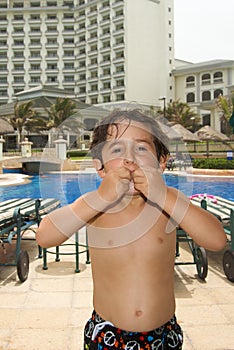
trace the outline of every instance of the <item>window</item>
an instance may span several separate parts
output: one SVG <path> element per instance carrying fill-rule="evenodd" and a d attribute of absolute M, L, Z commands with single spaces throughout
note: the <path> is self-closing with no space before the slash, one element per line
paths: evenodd
<path fill-rule="evenodd" d="M 47 53 L 47 57 L 57 57 L 57 51 L 49 51 L 48 49 Z"/>
<path fill-rule="evenodd" d="M 16 14 L 18 15 L 14 15 L 14 21 L 21 21 L 25 18 L 22 17 L 24 16 L 22 15 Z"/>
<path fill-rule="evenodd" d="M 110 33 L 110 28 L 104 28 L 102 32 L 103 35 L 106 35 Z"/>
<path fill-rule="evenodd" d="M 21 1 L 17 2 L 16 0 L 13 4 L 13 8 L 23 8 L 24 6 L 23 2 Z"/>
<path fill-rule="evenodd" d="M 96 18 L 92 18 L 94 19 L 90 20 L 90 26 L 97 25 L 97 19 Z"/>
<path fill-rule="evenodd" d="M 124 57 L 124 52 L 122 51 L 118 52 L 116 54 L 116 59 L 119 59 Z"/>
<path fill-rule="evenodd" d="M 90 38 L 93 39 L 93 38 L 97 38 L 97 32 L 95 31 L 96 32 L 91 32 L 90 34 Z"/>
<path fill-rule="evenodd" d="M 74 80 L 74 76 L 65 76 L 64 79 L 65 82 L 73 82 Z"/>
<path fill-rule="evenodd" d="M 79 93 L 86 93 L 86 87 L 85 86 L 81 86 L 79 89 Z"/>
<path fill-rule="evenodd" d="M 97 57 L 93 58 L 90 60 L 90 64 L 93 65 L 97 64 L 97 58 L 95 58 Z"/>
<path fill-rule="evenodd" d="M 124 42 L 124 38 L 122 37 L 118 37 L 120 38 L 116 38 L 116 42 L 114 43 L 117 45 L 125 43 Z"/>
<path fill-rule="evenodd" d="M 214 99 L 219 97 L 221 94 L 223 97 L 223 90 L 221 89 L 216 89 L 214 92 Z"/>
<path fill-rule="evenodd" d="M 15 52 L 14 53 L 14 58 L 20 58 L 24 57 L 24 52 L 22 51 L 17 51 Z"/>
<path fill-rule="evenodd" d="M 95 71 L 91 71 L 90 77 L 93 78 L 97 78 L 98 74 L 96 70 Z"/>
<path fill-rule="evenodd" d="M 14 67 L 15 72 L 16 71 L 20 71 L 24 70 L 24 68 L 23 64 L 15 64 Z"/>
<path fill-rule="evenodd" d="M 47 44 L 50 45 L 56 45 L 57 43 L 57 39 L 49 38 L 47 40 Z"/>
<path fill-rule="evenodd" d="M 57 68 L 57 64 L 55 63 L 51 63 L 47 64 L 47 69 L 52 70 L 56 70 Z"/>
<path fill-rule="evenodd" d="M 47 32 L 51 33 L 56 32 L 57 32 L 57 26 L 48 26 L 47 28 Z"/>
<path fill-rule="evenodd" d="M 202 93 L 202 101 L 207 101 L 211 100 L 211 95 L 210 91 L 205 91 L 203 92 Z"/>
<path fill-rule="evenodd" d="M 32 6 L 30 7 L 40 7 L 40 1 L 36 1 L 36 2 L 31 1 L 30 5 Z"/>
<path fill-rule="evenodd" d="M 203 74 L 202 77 L 202 85 L 206 85 L 211 83 L 211 77 L 209 73 L 205 73 L 207 74 Z"/>
<path fill-rule="evenodd" d="M 91 51 L 97 51 L 97 44 L 93 45 L 91 45 L 90 50 Z"/>
<path fill-rule="evenodd" d="M 8 90 L 0 90 L 0 96 L 8 96 L 7 91 Z"/>
<path fill-rule="evenodd" d="M 110 95 L 104 95 L 103 98 L 103 102 L 106 103 L 111 101 L 111 99 Z"/>
<path fill-rule="evenodd" d="M 214 81 L 214 83 L 223 83 L 223 73 L 221 72 L 215 72 L 213 77 Z"/>
<path fill-rule="evenodd" d="M 122 16 L 124 13 L 123 14 L 123 9 L 116 11 L 115 16 L 116 17 Z"/>
<path fill-rule="evenodd" d="M 24 41 L 22 40 L 14 40 L 14 45 L 17 46 L 23 46 L 24 45 Z"/>
<path fill-rule="evenodd" d="M 190 76 L 186 78 L 186 87 L 191 87 L 195 86 L 195 77 L 194 76 Z"/>
<path fill-rule="evenodd" d="M 98 101 L 97 97 L 92 97 L 91 100 L 91 104 L 97 104 L 98 102 Z"/>
<path fill-rule="evenodd" d="M 64 65 L 64 69 L 68 69 L 69 70 L 74 69 L 74 63 L 70 62 L 72 63 L 65 63 Z"/>
<path fill-rule="evenodd" d="M 79 42 L 84 42 L 85 40 L 85 35 L 79 37 Z"/>
<path fill-rule="evenodd" d="M 0 71 L 6 71 L 7 73 L 7 65 L 3 64 L 5 65 L 0 65 Z"/>
<path fill-rule="evenodd" d="M 32 75 L 31 79 L 31 83 L 40 83 L 40 77 L 39 76 L 33 77 Z"/>
<path fill-rule="evenodd" d="M 84 47 L 79 50 L 79 55 L 84 55 L 86 53 L 86 49 Z"/>
<path fill-rule="evenodd" d="M 86 74 L 85 73 L 81 73 L 79 76 L 79 80 L 86 80 Z"/>
<path fill-rule="evenodd" d="M 98 89 L 98 85 L 97 84 L 93 84 L 92 83 L 91 88 L 92 93 L 93 91 L 97 91 Z"/>
<path fill-rule="evenodd" d="M 31 68 L 30 66 L 31 70 L 35 71 L 39 71 L 40 69 L 40 64 L 31 64 Z"/>
<path fill-rule="evenodd" d="M 116 31 L 119 31 L 124 29 L 124 27 L 123 23 L 119 23 L 121 24 L 117 24 L 116 27 Z"/>
<path fill-rule="evenodd" d="M 69 57 L 74 57 L 74 51 L 72 50 L 65 50 L 64 52 L 64 56 Z"/>
<path fill-rule="evenodd" d="M 57 76 L 48 76 L 47 81 L 50 83 L 56 83 L 57 81 Z"/>
<path fill-rule="evenodd" d="M 24 83 L 24 77 L 22 76 L 16 76 L 18 77 L 14 77 L 14 83 Z"/>
<path fill-rule="evenodd" d="M 124 72 L 124 66 L 117 66 L 116 69 L 116 73 L 119 73 Z"/>
<path fill-rule="evenodd" d="M 74 19 L 74 14 L 72 13 L 64 13 L 64 17 L 62 18 L 67 19 Z"/>
<path fill-rule="evenodd" d="M 40 51 L 32 51 L 31 53 L 31 57 L 36 58 L 40 57 Z"/>
<path fill-rule="evenodd" d="M 30 17 L 31 20 L 40 20 L 40 15 L 38 14 L 31 14 Z"/>
<path fill-rule="evenodd" d="M 116 82 L 116 86 L 119 87 L 123 87 L 124 85 L 124 79 L 120 79 L 122 80 L 117 80 Z"/>
<path fill-rule="evenodd" d="M 64 30 L 68 32 L 70 32 L 74 31 L 74 27 L 72 26 L 64 26 Z"/>
<path fill-rule="evenodd" d="M 56 14 L 48 14 L 47 16 L 47 20 L 56 20 L 57 18 Z"/>
<path fill-rule="evenodd" d="M 103 55 L 103 62 L 109 62 L 110 60 L 110 55 L 109 54 L 107 55 Z"/>
<path fill-rule="evenodd" d="M 103 69 L 103 74 L 104 76 L 109 75 L 110 75 L 111 71 L 110 68 L 107 68 Z"/>
<path fill-rule="evenodd" d="M 79 67 L 82 68 L 84 68 L 86 66 L 86 62 L 84 61 L 80 61 L 79 63 Z"/>
<path fill-rule="evenodd" d="M 64 40 L 64 44 L 74 44 L 74 38 L 65 38 Z"/>
<path fill-rule="evenodd" d="M 117 94 L 116 96 L 116 100 L 119 101 L 123 101 L 125 99 L 125 95 L 123 94 Z"/>
<path fill-rule="evenodd" d="M 193 93 L 188 93 L 186 97 L 186 102 L 189 103 L 195 102 L 195 94 Z"/>
<path fill-rule="evenodd" d="M 103 89 L 110 89 L 111 88 L 111 84 L 108 80 L 108 82 L 104 82 L 103 85 Z"/>
<path fill-rule="evenodd" d="M 47 6 L 50 6 L 48 7 L 53 6 L 57 6 L 57 1 L 47 1 Z"/>

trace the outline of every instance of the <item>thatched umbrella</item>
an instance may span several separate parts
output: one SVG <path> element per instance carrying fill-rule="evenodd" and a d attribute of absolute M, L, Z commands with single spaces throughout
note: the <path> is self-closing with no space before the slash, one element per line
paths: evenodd
<path fill-rule="evenodd" d="M 195 134 L 200 138 L 200 140 L 206 141 L 206 152 L 207 158 L 209 155 L 209 141 L 226 141 L 230 139 L 224 134 L 216 130 L 210 126 L 208 125 L 201 127 Z"/>
<path fill-rule="evenodd" d="M 188 130 L 180 124 L 176 124 L 172 126 L 172 129 L 175 130 L 178 135 L 182 138 L 184 142 L 193 142 L 200 141 L 199 137 Z"/>
<path fill-rule="evenodd" d="M 159 125 L 162 131 L 167 137 L 170 141 L 178 141 L 182 139 L 182 136 L 177 133 L 173 128 L 172 130 L 172 127 L 158 120 L 157 121 L 157 122 Z"/>
<path fill-rule="evenodd" d="M 13 127 L 8 121 L 3 118 L 0 118 L 0 135 L 2 135 L 12 133 L 14 132 L 14 128 Z"/>

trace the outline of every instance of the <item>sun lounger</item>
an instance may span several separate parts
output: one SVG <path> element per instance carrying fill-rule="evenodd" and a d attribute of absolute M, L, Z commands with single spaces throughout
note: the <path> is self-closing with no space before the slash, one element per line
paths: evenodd
<path fill-rule="evenodd" d="M 220 220 L 223 225 L 224 230 L 227 236 L 227 242 L 230 247 L 224 251 L 223 258 L 223 269 L 226 276 L 231 282 L 234 282 L 234 202 L 225 199 L 217 196 L 216 198 L 217 202 L 213 203 L 204 199 L 199 204 L 206 210 L 207 210 L 214 215 Z"/>
<path fill-rule="evenodd" d="M 11 244 L 14 239 L 16 242 L 15 261 L 12 263 L 0 263 L 0 266 L 17 266 L 17 270 L 18 276 L 21 282 L 24 282 L 27 278 L 29 270 L 29 257 L 27 251 L 21 249 L 21 240 L 26 230 L 33 230 L 32 227 L 38 226 L 43 215 L 45 215 L 56 208 L 60 206 L 60 202 L 55 199 L 41 199 L 16 199 L 10 200 L 0 203 L 0 242 L 4 251 L 6 251 L 6 244 Z M 42 251 L 39 246 L 39 256 L 42 256 Z"/>

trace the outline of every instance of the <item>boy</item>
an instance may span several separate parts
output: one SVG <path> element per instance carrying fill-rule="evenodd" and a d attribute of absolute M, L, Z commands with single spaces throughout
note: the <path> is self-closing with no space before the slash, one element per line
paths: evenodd
<path fill-rule="evenodd" d="M 186 196 L 176 189 L 167 187 L 162 178 L 161 173 L 165 169 L 168 150 L 165 137 L 155 121 L 136 110 L 130 111 L 114 111 L 101 122 L 94 130 L 91 152 L 97 170 L 103 181 L 97 190 L 84 195 L 68 206 L 59 209 L 46 216 L 42 221 L 37 233 L 38 244 L 44 247 L 60 245 L 77 230 L 86 224 L 89 240 L 94 288 L 93 297 L 94 310 L 92 316 L 85 326 L 84 337 L 84 349 L 124 349 L 128 350 L 143 349 L 181 349 L 183 340 L 182 331 L 176 320 L 175 313 L 174 282 L 174 266 L 176 235 L 176 226 L 180 225 L 192 238 L 197 244 L 211 250 L 220 250 L 225 246 L 226 236 L 220 223 L 213 215 L 190 203 Z"/>

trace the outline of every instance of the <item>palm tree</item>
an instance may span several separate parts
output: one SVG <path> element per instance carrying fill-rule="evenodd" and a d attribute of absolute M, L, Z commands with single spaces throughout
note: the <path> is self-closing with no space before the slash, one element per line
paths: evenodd
<path fill-rule="evenodd" d="M 229 123 L 229 122 L 234 111 L 234 94 L 233 94 L 229 97 L 228 95 L 227 97 L 222 95 L 219 96 L 216 100 L 217 107 L 221 113 L 222 114 L 221 118 L 222 128 L 225 133 L 229 136 L 232 134 L 234 129 L 233 129 Z"/>
<path fill-rule="evenodd" d="M 8 122 L 17 130 L 18 136 L 18 146 L 22 140 L 22 134 L 24 127 L 25 129 L 30 120 L 34 117 L 35 113 L 34 109 L 32 108 L 33 104 L 33 100 L 25 103 L 21 103 L 17 102 L 14 107 L 14 116 L 8 119 Z"/>
<path fill-rule="evenodd" d="M 51 105 L 50 109 L 46 109 L 46 110 L 48 114 L 48 119 L 46 123 L 46 125 L 48 129 L 55 128 L 59 128 L 62 123 L 75 112 L 76 106 L 75 102 L 68 98 L 62 98 L 58 97 L 55 102 L 55 104 Z"/>
<path fill-rule="evenodd" d="M 178 98 L 178 100 L 171 102 L 173 103 L 168 103 L 165 111 L 165 115 L 169 122 L 173 124 L 180 124 L 186 128 L 195 131 L 196 126 L 199 122 L 199 118 L 197 114 L 191 109 L 187 103 L 181 102 Z M 159 110 L 158 114 L 163 115 L 164 115 L 164 110 Z"/>

